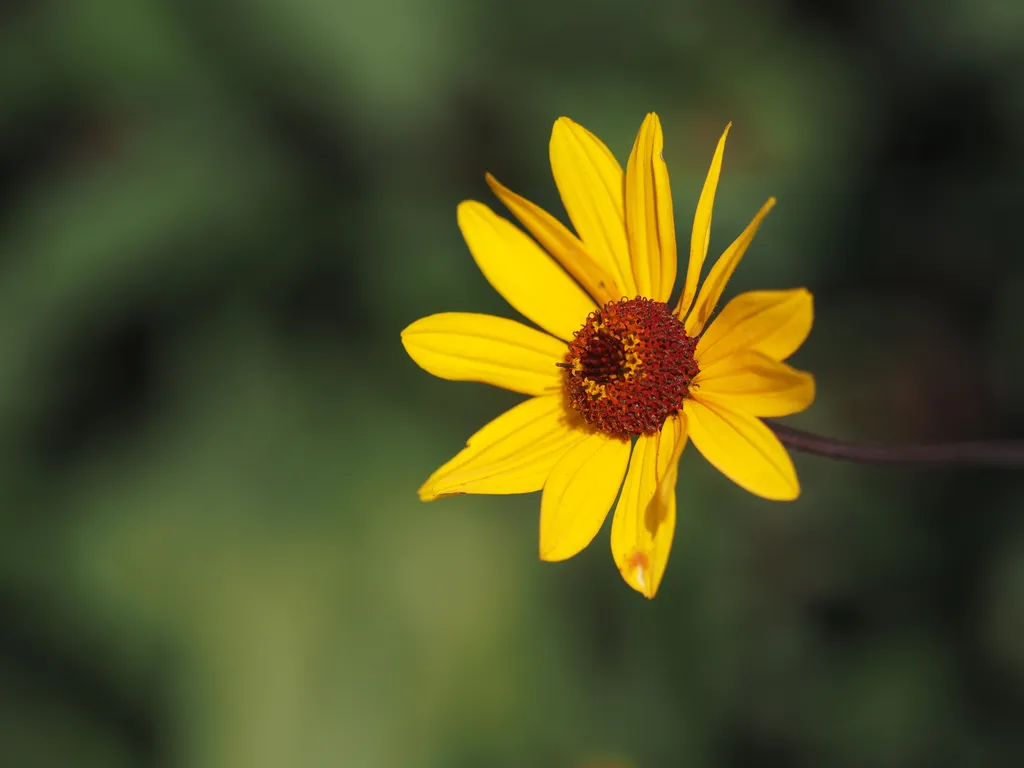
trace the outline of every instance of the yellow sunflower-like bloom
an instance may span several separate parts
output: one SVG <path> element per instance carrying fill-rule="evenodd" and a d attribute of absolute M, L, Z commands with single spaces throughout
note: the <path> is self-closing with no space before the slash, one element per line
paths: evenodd
<path fill-rule="evenodd" d="M 660 120 L 649 113 L 637 136 L 625 172 L 603 142 L 564 116 L 553 127 L 549 152 L 554 178 L 576 235 L 549 214 L 487 176 L 491 189 L 534 239 L 481 203 L 467 200 L 458 206 L 458 222 L 473 257 L 493 288 L 543 332 L 512 320 L 482 314 L 442 313 L 415 321 L 401 333 L 406 352 L 425 370 L 444 379 L 481 381 L 531 396 L 469 437 L 466 448 L 428 478 L 419 493 L 423 501 L 459 493 L 508 494 L 541 491 L 540 557 L 551 562 L 570 558 L 592 542 L 617 497 L 611 531 L 611 549 L 625 582 L 649 598 L 656 594 L 666 566 L 675 526 L 677 462 L 687 439 L 723 474 L 751 493 L 771 500 L 794 500 L 801 490 L 788 452 L 760 418 L 784 416 L 805 410 L 815 398 L 814 377 L 783 363 L 807 338 L 813 319 L 812 297 L 806 289 L 746 292 L 731 300 L 709 324 L 724 288 L 775 199 L 769 199 L 740 236 L 723 253 L 699 286 L 708 247 L 712 212 L 729 126 L 721 136 L 695 211 L 687 273 L 678 302 L 671 307 L 677 259 L 673 211 Z"/>

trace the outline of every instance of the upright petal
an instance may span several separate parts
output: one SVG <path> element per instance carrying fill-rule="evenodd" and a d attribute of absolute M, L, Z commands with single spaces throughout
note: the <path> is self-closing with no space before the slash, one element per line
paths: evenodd
<path fill-rule="evenodd" d="M 618 492 L 629 461 L 630 442 L 599 432 L 594 432 L 566 453 L 553 469 L 544 487 L 541 503 L 540 536 L 540 556 L 542 560 L 557 561 L 570 558 L 586 547 L 598 532 Z"/>
<path fill-rule="evenodd" d="M 701 336 L 695 353 L 701 366 L 712 364 L 741 351 L 757 351 L 777 360 L 784 360 L 799 348 L 807 337 L 813 324 L 813 300 L 811 294 L 804 288 L 788 290 L 747 292 L 732 298 Z"/>
<path fill-rule="evenodd" d="M 589 314 L 597 308 L 592 299 L 554 260 L 523 232 L 508 221 L 498 216 L 484 204 L 474 201 L 465 201 L 458 206 L 458 223 L 468 246 L 481 271 L 494 288 L 517 310 L 548 332 L 567 341 L 571 340 Z"/>
<path fill-rule="evenodd" d="M 729 122 L 720 138 L 709 169 L 696 209 L 691 237 L 689 261 L 683 291 L 675 311 L 678 316 L 683 318 L 689 310 L 697 291 L 701 273 L 708 249 L 710 238 L 710 231 L 715 195 L 720 176 L 727 136 L 732 124 Z"/>
<path fill-rule="evenodd" d="M 812 375 L 755 351 L 746 351 L 728 357 L 702 368 L 690 387 L 700 401 L 719 404 L 732 411 L 745 412 L 757 417 L 780 417 L 804 411 L 813 401 L 815 396 L 815 381 Z"/>
<path fill-rule="evenodd" d="M 727 409 L 719 404 L 694 398 L 684 400 L 684 412 L 687 417 L 689 435 L 696 447 L 712 465 L 734 482 L 751 493 L 771 500 L 792 500 L 799 496 L 800 488 L 792 462 L 785 449 L 771 430 L 756 417 Z"/>
<path fill-rule="evenodd" d="M 642 435 L 638 438 L 631 457 L 629 468 L 614 514 L 611 533 L 611 547 L 615 561 L 625 581 L 634 589 L 652 599 L 656 593 L 666 567 L 674 532 L 676 513 L 676 497 L 675 490 L 678 458 L 686 441 L 685 421 L 675 414 L 667 420 L 661 432 L 654 435 Z"/>
<path fill-rule="evenodd" d="M 439 313 L 416 321 L 402 331 L 402 340 L 408 355 L 425 370 L 443 379 L 476 381 L 531 395 L 551 393 L 562 389 L 564 373 L 557 364 L 563 362 L 567 347 L 558 339 L 512 320 L 482 314 L 466 313 Z"/>
<path fill-rule="evenodd" d="M 584 243 L 548 212 L 500 184 L 491 174 L 486 174 L 486 180 L 494 193 L 540 244 L 554 258 L 583 286 L 599 305 L 619 299 L 626 289 L 617 286 L 614 277 L 589 254 Z"/>
<path fill-rule="evenodd" d="M 676 267 L 676 247 L 672 201 L 667 167 L 663 157 L 663 132 L 658 116 L 651 112 L 646 118 L 638 134 L 627 166 L 626 181 L 626 219 L 633 273 L 639 294 L 662 302 L 667 302 L 674 286 Z"/>
<path fill-rule="evenodd" d="M 553 175 L 565 208 L 577 232 L 593 256 L 615 276 L 617 286 L 630 298 L 636 295 L 625 228 L 624 179 L 621 167 L 610 151 L 599 139 L 584 128 L 564 116 L 554 123 L 549 148 Z"/>
<path fill-rule="evenodd" d="M 533 492 L 541 489 L 555 465 L 567 451 L 585 439 L 591 432 L 574 414 L 566 410 L 562 392 L 529 399 L 500 415 L 469 438 L 466 448 L 432 474 L 419 491 L 420 498 L 425 502 L 450 494 L 511 494 Z"/>
<path fill-rule="evenodd" d="M 699 335 L 713 312 L 727 283 L 752 240 L 762 220 L 776 203 L 775 198 L 770 198 L 764 205 L 744 231 L 719 258 L 704 282 L 692 310 L 685 320 L 686 333 L 692 337 Z"/>

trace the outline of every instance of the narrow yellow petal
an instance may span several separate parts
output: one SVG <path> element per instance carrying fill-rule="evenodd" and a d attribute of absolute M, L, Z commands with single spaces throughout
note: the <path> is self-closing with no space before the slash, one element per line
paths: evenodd
<path fill-rule="evenodd" d="M 525 394 L 538 395 L 561 390 L 563 382 L 563 371 L 556 365 L 563 361 L 567 348 L 564 343 L 553 337 L 512 320 L 482 314 L 464 313 L 439 313 L 416 321 L 402 331 L 402 341 L 408 354 L 423 369 L 440 378 L 482 382 Z"/>
<path fill-rule="evenodd" d="M 599 305 L 619 299 L 625 290 L 617 286 L 612 275 L 588 253 L 585 244 L 548 212 L 500 184 L 491 174 L 486 174 L 486 180 L 494 193 L 551 256 L 583 286 Z"/>
<path fill-rule="evenodd" d="M 500 217 L 484 204 L 474 201 L 465 201 L 458 206 L 458 223 L 468 246 L 480 270 L 495 289 L 518 311 L 548 332 L 567 341 L 571 340 L 589 314 L 597 308 L 592 299 L 559 265 L 528 236 L 509 221 Z"/>
<path fill-rule="evenodd" d="M 732 299 L 704 332 L 695 351 L 700 365 L 709 365 L 741 351 L 757 351 L 777 360 L 784 360 L 799 348 L 807 337 L 813 324 L 813 297 L 805 288 L 791 290 L 746 292 Z"/>
<path fill-rule="evenodd" d="M 624 580 L 634 589 L 651 599 L 656 594 L 666 567 L 673 537 L 676 517 L 676 498 L 675 489 L 678 459 L 686 440 L 685 423 L 677 414 L 667 420 L 661 432 L 655 435 L 640 435 L 634 447 L 627 475 L 614 514 L 611 532 L 611 546 L 614 559 Z"/>
<path fill-rule="evenodd" d="M 674 286 L 676 266 L 676 248 L 672 202 L 667 167 L 663 158 L 663 133 L 658 115 L 649 113 L 638 134 L 627 166 L 626 181 L 626 218 L 632 267 L 638 294 L 663 302 L 668 300 Z"/>
<path fill-rule="evenodd" d="M 752 241 L 761 222 L 775 204 L 775 198 L 769 198 L 744 231 L 719 258 L 704 282 L 692 310 L 685 320 L 686 333 L 692 337 L 699 335 L 713 312 L 729 279 Z"/>
<path fill-rule="evenodd" d="M 418 492 L 423 502 L 453 494 L 512 494 L 533 492 L 541 489 L 555 465 L 565 453 L 588 436 L 590 432 L 574 413 L 565 408 L 563 395 L 559 393 L 532 398 L 503 413 L 469 438 L 466 448 L 432 474 Z"/>
<path fill-rule="evenodd" d="M 614 276 L 618 287 L 629 297 L 636 296 L 636 286 L 633 278 L 625 227 L 624 176 L 620 165 L 605 145 L 586 129 L 565 117 L 561 117 L 554 123 L 549 148 L 553 175 L 565 208 L 577 232 L 587 247 L 588 252 Z"/>
<path fill-rule="evenodd" d="M 754 416 L 730 410 L 719 404 L 700 400 L 695 396 L 683 402 L 689 435 L 696 447 L 712 465 L 738 485 L 753 494 L 772 500 L 792 500 L 799 496 L 800 489 L 795 470 L 788 454 L 776 436 L 764 423 Z"/>
<path fill-rule="evenodd" d="M 703 402 L 716 403 L 730 410 L 745 412 L 757 417 L 780 417 L 804 411 L 813 402 L 815 395 L 815 381 L 812 375 L 755 351 L 745 351 L 722 359 L 702 369 L 691 385 L 691 391 Z"/>
<path fill-rule="evenodd" d="M 570 558 L 586 547 L 598 532 L 618 492 L 629 461 L 630 442 L 595 431 L 566 453 L 553 469 L 544 486 L 541 503 L 540 536 L 540 556 L 542 560 L 557 561 Z"/>
<path fill-rule="evenodd" d="M 732 125 L 730 122 L 724 130 L 716 148 L 696 209 L 691 237 L 689 261 L 683 291 L 675 311 L 680 318 L 685 317 L 696 295 L 701 273 L 708 249 L 710 238 L 710 231 L 715 195 L 720 176 L 727 136 Z"/>

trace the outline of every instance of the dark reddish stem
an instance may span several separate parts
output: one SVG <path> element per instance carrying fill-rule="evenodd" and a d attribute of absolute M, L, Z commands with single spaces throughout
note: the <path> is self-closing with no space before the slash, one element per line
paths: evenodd
<path fill-rule="evenodd" d="M 1011 468 L 1024 468 L 1024 441 L 979 441 L 893 446 L 846 441 L 821 436 L 769 421 L 770 427 L 784 444 L 792 449 L 829 458 L 856 462 L 902 464 L 933 464 L 968 465 Z"/>

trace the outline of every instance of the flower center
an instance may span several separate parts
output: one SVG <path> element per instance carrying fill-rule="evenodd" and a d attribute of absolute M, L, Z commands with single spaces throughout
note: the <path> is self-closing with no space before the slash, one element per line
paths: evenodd
<path fill-rule="evenodd" d="M 566 370 L 565 387 L 569 402 L 585 421 L 600 430 L 621 437 L 628 437 L 659 431 L 667 417 L 681 408 L 691 382 L 699 371 L 694 355 L 697 339 L 688 337 L 683 325 L 664 303 L 638 297 L 609 303 L 589 315 L 569 346 L 564 364 L 558 364 Z"/>

